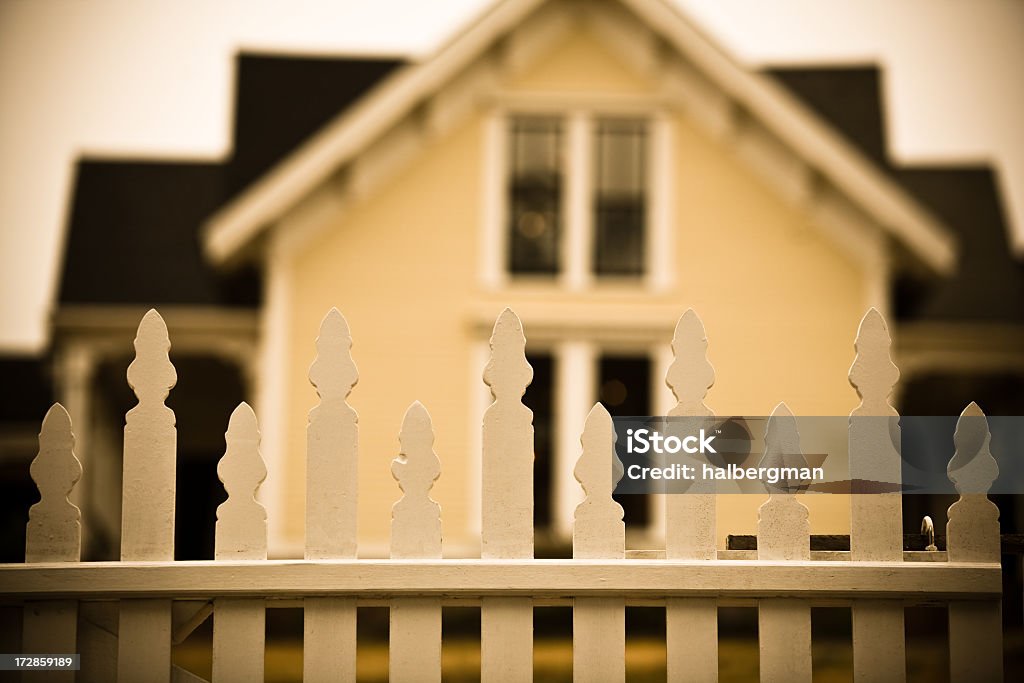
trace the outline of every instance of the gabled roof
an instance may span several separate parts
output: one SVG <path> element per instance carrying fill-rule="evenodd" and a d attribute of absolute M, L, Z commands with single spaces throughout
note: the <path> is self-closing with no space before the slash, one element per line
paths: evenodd
<path fill-rule="evenodd" d="M 476 22 L 424 62 L 405 67 L 327 125 L 324 129 L 210 218 L 204 227 L 204 249 L 214 263 L 230 262 L 259 235 L 337 171 L 446 86 L 458 74 L 519 25 L 539 7 L 559 0 L 501 0 Z M 938 220 L 772 80 L 738 65 L 663 0 L 608 0 L 624 7 L 664 43 L 680 54 L 743 111 L 755 119 L 822 178 L 826 180 L 932 269 L 944 273 L 952 272 L 957 254 L 952 236 Z M 594 5 L 586 3 L 573 7 L 582 12 Z"/>
<path fill-rule="evenodd" d="M 384 58 L 322 58 L 241 54 L 237 57 L 236 73 L 234 137 L 231 156 L 225 162 L 191 161 L 88 159 L 78 161 L 70 213 L 59 299 L 60 304 L 177 304 L 250 307 L 260 304 L 259 275 L 249 270 L 227 273 L 215 268 L 202 256 L 199 227 L 209 215 L 241 192 L 403 62 Z"/>
<path fill-rule="evenodd" d="M 831 123 L 869 159 L 910 195 L 929 208 L 956 236 L 961 245 L 956 272 L 945 278 L 924 283 L 917 282 L 905 275 L 897 280 L 894 294 L 896 316 L 902 319 L 1024 322 L 1024 263 L 1015 258 L 1006 241 L 1006 217 L 1001 206 L 995 175 L 991 168 L 976 166 L 950 166 L 906 167 L 893 164 L 886 153 L 886 145 L 880 71 L 875 67 L 773 68 L 768 73 L 813 110 Z"/>

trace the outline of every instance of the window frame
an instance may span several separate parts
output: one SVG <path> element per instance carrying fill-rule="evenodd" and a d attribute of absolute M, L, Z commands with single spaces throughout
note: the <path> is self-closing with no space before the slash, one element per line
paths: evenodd
<path fill-rule="evenodd" d="M 674 179 L 673 167 L 672 122 L 662 99 L 643 96 L 585 99 L 560 96 L 520 94 L 503 100 L 489 111 L 484 122 L 483 166 L 484 184 L 480 280 L 485 289 L 530 288 L 570 290 L 613 289 L 665 291 L 674 283 L 672 183 Z M 563 122 L 563 168 L 559 270 L 553 275 L 513 274 L 509 267 L 509 134 L 514 117 L 559 117 Z M 595 210 L 594 203 L 596 127 L 601 119 L 643 119 L 647 125 L 645 157 L 646 190 L 643 255 L 643 273 L 639 275 L 598 275 L 595 269 Z"/>

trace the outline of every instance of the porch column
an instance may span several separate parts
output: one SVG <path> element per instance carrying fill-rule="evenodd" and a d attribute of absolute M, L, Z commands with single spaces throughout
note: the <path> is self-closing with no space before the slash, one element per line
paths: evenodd
<path fill-rule="evenodd" d="M 92 400 L 92 386 L 98 359 L 94 349 L 82 344 L 72 344 L 65 347 L 56 359 L 56 371 L 57 399 L 65 408 L 71 417 L 74 437 L 74 453 L 82 464 L 83 470 L 82 479 L 72 492 L 69 499 L 82 510 L 82 550 L 89 548 L 89 531 L 91 526 L 86 517 L 90 511 L 91 492 L 94 487 L 94 468 L 89 465 L 88 448 L 93 409 Z"/>
<path fill-rule="evenodd" d="M 569 539 L 571 535 L 575 508 L 583 499 L 582 490 L 572 474 L 581 451 L 580 441 L 586 418 L 596 399 L 596 348 L 589 342 L 578 340 L 568 340 L 559 343 L 554 347 L 555 367 L 555 406 L 554 415 L 555 431 L 552 478 L 552 529 L 557 537 Z"/>

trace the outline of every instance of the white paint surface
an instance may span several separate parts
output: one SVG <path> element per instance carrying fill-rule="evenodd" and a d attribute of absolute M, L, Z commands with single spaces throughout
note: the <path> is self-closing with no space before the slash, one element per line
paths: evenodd
<path fill-rule="evenodd" d="M 228 153 L 233 96 L 233 57 L 238 50 L 327 54 L 399 54 L 419 57 L 428 54 L 490 4 L 487 0 L 408 1 L 241 0 L 132 3 L 124 0 L 0 2 L 0 242 L 0 351 L 35 351 L 47 344 L 46 324 L 56 292 L 75 159 L 84 154 L 111 157 L 163 157 L 221 159 Z M 1024 127 L 1015 124 L 1024 114 L 1024 80 L 1018 77 L 1024 61 L 1024 4 L 1011 0 L 934 0 L 821 2 L 794 0 L 754 3 L 741 0 L 673 0 L 738 59 L 755 67 L 784 63 L 880 63 L 884 68 L 890 154 L 901 163 L 987 161 L 996 168 L 1019 251 L 1024 251 Z"/>

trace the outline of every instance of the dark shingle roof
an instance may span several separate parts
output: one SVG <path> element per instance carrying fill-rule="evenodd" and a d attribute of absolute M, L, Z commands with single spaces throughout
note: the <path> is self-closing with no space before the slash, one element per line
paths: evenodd
<path fill-rule="evenodd" d="M 242 55 L 238 57 L 233 149 L 226 163 L 163 162 L 158 159 L 136 161 L 85 159 L 78 163 L 68 229 L 59 299 L 61 304 L 135 304 L 150 305 L 174 303 L 200 305 L 255 306 L 260 302 L 259 276 L 250 269 L 224 275 L 210 267 L 202 256 L 199 229 L 206 218 L 232 197 L 239 193 L 403 62 L 392 59 L 331 59 Z"/>
<path fill-rule="evenodd" d="M 887 156 L 879 70 L 874 67 L 777 69 L 768 72 L 809 107 L 834 126 L 899 185 L 946 224 L 955 234 L 958 244 L 958 271 L 947 279 L 923 281 L 905 278 L 896 283 L 896 311 L 898 318 L 910 320 L 959 320 L 1024 322 L 1024 264 L 1014 259 L 1009 248 L 1005 218 L 992 168 L 980 166 L 894 166 Z"/>
<path fill-rule="evenodd" d="M 229 275 L 214 271 L 201 256 L 198 228 L 209 215 L 252 183 L 403 62 L 391 59 L 343 59 L 242 55 L 238 59 L 233 149 L 227 163 L 85 160 L 79 162 L 69 228 L 60 297 L 60 303 L 169 303 L 253 306 L 260 302 L 259 277 L 246 269 Z M 960 247 L 958 273 L 945 280 L 916 280 L 906 275 L 896 282 L 897 316 L 903 319 L 968 319 L 1024 322 L 1024 265 L 1012 258 L 1006 239 L 1006 228 L 993 173 L 988 167 L 896 167 L 887 158 L 878 68 L 772 69 L 769 73 L 844 135 L 871 160 L 954 231 Z"/>

